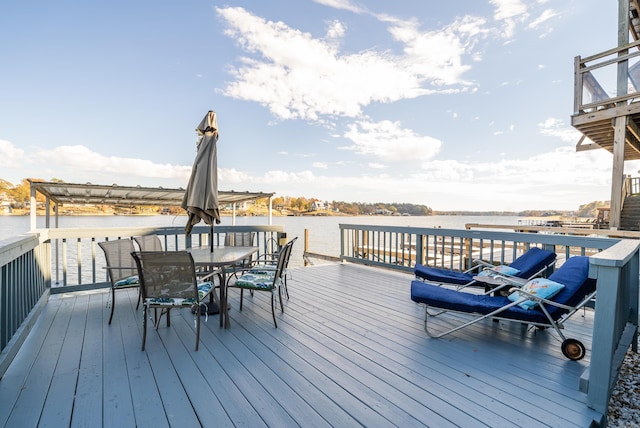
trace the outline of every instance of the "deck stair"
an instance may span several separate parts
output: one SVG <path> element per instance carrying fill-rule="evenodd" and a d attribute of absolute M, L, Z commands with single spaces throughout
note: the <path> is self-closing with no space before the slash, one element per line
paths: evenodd
<path fill-rule="evenodd" d="M 620 230 L 639 231 L 640 229 L 640 194 L 634 194 L 626 197 L 621 213 Z"/>

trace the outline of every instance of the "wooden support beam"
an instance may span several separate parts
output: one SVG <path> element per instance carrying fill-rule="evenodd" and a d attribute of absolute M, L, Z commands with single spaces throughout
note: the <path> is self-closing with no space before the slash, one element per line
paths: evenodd
<path fill-rule="evenodd" d="M 576 145 L 576 152 L 586 151 L 600 149 L 603 148 L 597 144 L 593 142 L 584 143 L 586 136 L 582 135 L 580 139 Z"/>
<path fill-rule="evenodd" d="M 616 117 L 640 113 L 640 103 L 636 102 L 618 107 L 585 113 L 572 116 L 571 120 L 572 122 L 572 126 L 577 127 L 584 124 L 588 124 L 599 120 L 612 119 Z M 620 100 L 613 98 L 609 101 L 616 102 Z"/>
<path fill-rule="evenodd" d="M 638 21 L 638 16 L 640 13 L 640 6 L 638 0 L 630 0 L 629 29 L 631 33 L 633 40 L 636 41 L 639 39 L 639 35 L 638 30 L 635 25 L 634 20 Z"/>
<path fill-rule="evenodd" d="M 611 201 L 610 222 L 610 229 L 617 230 L 620 226 L 620 222 L 622 203 L 622 192 L 624 179 L 623 175 L 624 169 L 624 151 L 626 135 L 626 129 L 627 117 L 623 116 L 615 119 L 614 128 L 613 164 L 612 173 Z"/>
<path fill-rule="evenodd" d="M 634 121 L 630 118 L 627 122 L 628 136 L 626 139 L 626 143 L 631 149 L 637 153 L 640 153 L 640 129 Z"/>

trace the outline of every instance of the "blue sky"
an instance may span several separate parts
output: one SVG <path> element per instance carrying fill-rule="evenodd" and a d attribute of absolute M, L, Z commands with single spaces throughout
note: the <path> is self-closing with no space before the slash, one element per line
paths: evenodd
<path fill-rule="evenodd" d="M 15 183 L 28 176 L 82 183 L 186 187 L 195 153 L 195 128 L 209 109 L 217 112 L 220 137 L 218 144 L 219 188 L 225 190 L 274 192 L 280 196 L 301 196 L 331 201 L 424 203 L 436 210 L 478 210 L 577 209 L 581 204 L 610 198 L 612 155 L 602 150 L 576 153 L 575 145 L 581 135 L 569 125 L 573 107 L 573 60 L 576 55 L 589 56 L 617 45 L 617 0 L 569 0 L 353 1 L 349 0 L 123 1 L 98 2 L 26 0 L 0 3 L 0 177 Z M 626 172 L 637 176 L 639 164 L 627 161 Z"/>

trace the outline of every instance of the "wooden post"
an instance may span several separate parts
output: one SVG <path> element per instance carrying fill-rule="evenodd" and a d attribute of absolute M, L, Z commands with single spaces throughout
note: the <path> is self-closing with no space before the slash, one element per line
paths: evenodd
<path fill-rule="evenodd" d="M 615 118 L 614 123 L 614 137 L 611 200 L 610 221 L 610 229 L 616 230 L 620 227 L 622 203 L 622 192 L 624 180 L 624 152 L 626 136 L 627 116 L 620 116 Z M 618 9 L 618 47 L 628 44 L 629 38 L 629 0 L 619 0 Z M 618 61 L 617 72 L 617 96 L 625 95 L 627 93 L 628 69 L 628 60 Z M 618 52 L 618 56 L 624 56 L 628 54 L 627 50 Z M 620 102 L 618 106 L 624 105 Z"/>
<path fill-rule="evenodd" d="M 309 248 L 309 230 L 305 228 L 304 231 L 304 249 L 303 254 L 305 254 L 308 252 Z M 304 261 L 304 266 L 308 266 L 308 261 L 306 257 L 303 257 Z"/>
<path fill-rule="evenodd" d="M 583 101 L 583 82 L 581 70 L 581 57 L 577 55 L 574 59 L 574 114 L 578 114 L 582 105 Z"/>
<path fill-rule="evenodd" d="M 610 219 L 610 229 L 617 230 L 620 226 L 622 202 L 622 191 L 624 179 L 624 151 L 626 131 L 627 116 L 620 116 L 615 118 L 614 123 L 614 137 L 613 158 L 612 179 L 611 196 Z"/>

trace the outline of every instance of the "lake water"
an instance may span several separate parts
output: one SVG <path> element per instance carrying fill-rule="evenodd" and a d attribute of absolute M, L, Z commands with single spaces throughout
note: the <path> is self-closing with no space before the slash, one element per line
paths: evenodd
<path fill-rule="evenodd" d="M 302 217 L 273 217 L 273 225 L 284 225 L 289 239 L 298 236 L 299 240 L 292 253 L 291 266 L 302 266 L 304 230 L 309 229 L 309 252 L 338 256 L 340 252 L 339 224 L 355 224 L 422 227 L 439 227 L 447 229 L 463 229 L 467 223 L 516 225 L 520 217 L 514 216 L 436 216 L 336 216 Z M 156 215 L 153 216 L 59 216 L 59 227 L 122 227 L 185 226 L 187 216 L 168 216 Z M 9 237 L 21 234 L 29 231 L 29 216 L 0 216 L 0 241 Z M 266 217 L 236 217 L 236 225 L 266 225 L 268 221 Z M 37 217 L 37 227 L 44 227 L 45 223 L 44 217 Z M 221 225 L 231 225 L 231 217 L 223 217 Z"/>

